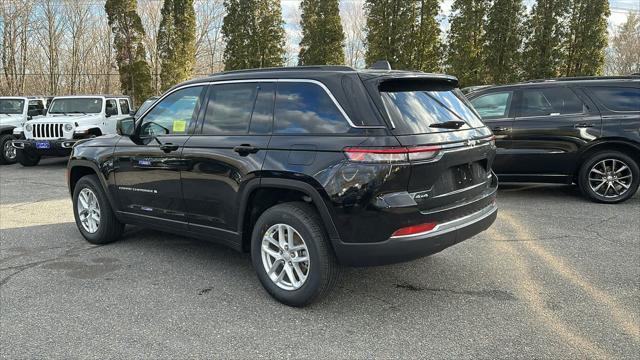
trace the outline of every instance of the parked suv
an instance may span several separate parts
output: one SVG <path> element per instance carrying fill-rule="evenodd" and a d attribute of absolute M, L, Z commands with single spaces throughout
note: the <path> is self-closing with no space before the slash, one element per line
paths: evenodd
<path fill-rule="evenodd" d="M 13 133 L 15 128 L 20 128 L 26 121 L 44 114 L 45 110 L 45 101 L 43 98 L 27 97 L 0 97 L 0 148 L 2 151 L 0 154 L 0 165 L 11 164 L 16 163 L 16 150 L 12 147 Z"/>
<path fill-rule="evenodd" d="M 518 84 L 485 88 L 466 94 L 487 125 L 494 131 L 498 148 L 494 169 L 502 181 L 577 183 L 583 194 L 595 202 L 616 203 L 629 199 L 637 191 L 640 178 L 640 76 L 606 78 L 571 78 L 530 82 Z"/>
<path fill-rule="evenodd" d="M 458 90 L 455 77 L 414 72 L 366 70 L 330 66 L 270 69 L 230 72 L 180 84 L 163 95 L 138 119 L 126 119 L 119 122 L 119 135 L 101 137 L 76 144 L 68 164 L 69 182 L 78 229 L 90 243 L 103 244 L 119 239 L 125 224 L 134 224 L 218 242 L 250 253 L 258 278 L 271 295 L 287 305 L 302 306 L 325 294 L 335 282 L 341 265 L 379 265 L 414 259 L 441 251 L 488 228 L 496 217 L 495 196 L 498 182 L 491 170 L 495 149 L 493 137 Z"/>
<path fill-rule="evenodd" d="M 19 140 L 14 140 L 13 145 L 17 150 L 17 160 L 24 166 L 34 166 L 38 164 L 42 156 L 67 156 L 71 153 L 71 149 L 77 140 L 109 134 L 115 134 L 117 121 L 131 115 L 131 103 L 128 97 L 122 96 L 100 96 L 89 95 L 85 96 L 71 96 L 55 97 L 52 101 L 45 117 L 27 121 L 23 127 L 14 129 L 14 133 Z"/>

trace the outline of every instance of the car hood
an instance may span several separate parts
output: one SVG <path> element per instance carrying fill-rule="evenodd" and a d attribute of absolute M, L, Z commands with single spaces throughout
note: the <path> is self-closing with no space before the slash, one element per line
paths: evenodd
<path fill-rule="evenodd" d="M 59 115 L 48 115 L 44 117 L 35 118 L 27 122 L 32 124 L 41 123 L 74 123 L 76 122 L 81 123 L 87 121 L 94 121 L 102 118 L 100 114 L 92 114 L 82 115 L 84 114 L 65 115 L 61 114 Z"/>

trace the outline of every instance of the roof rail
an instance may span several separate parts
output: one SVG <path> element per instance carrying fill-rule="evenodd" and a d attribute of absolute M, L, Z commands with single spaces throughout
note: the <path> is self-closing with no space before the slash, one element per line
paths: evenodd
<path fill-rule="evenodd" d="M 352 67 L 339 65 L 310 65 L 308 66 L 279 67 L 273 67 L 257 68 L 234 70 L 224 71 L 212 74 L 211 76 L 216 76 L 225 74 L 248 73 L 256 72 L 289 71 L 351 71 L 355 71 Z"/>
<path fill-rule="evenodd" d="M 565 81 L 588 80 L 605 80 L 628 79 L 640 79 L 640 76 L 637 74 L 630 74 L 632 75 L 616 76 L 585 76 L 567 77 L 563 77 L 544 79 L 535 79 L 521 82 L 524 83 L 529 83 L 552 82 Z"/>

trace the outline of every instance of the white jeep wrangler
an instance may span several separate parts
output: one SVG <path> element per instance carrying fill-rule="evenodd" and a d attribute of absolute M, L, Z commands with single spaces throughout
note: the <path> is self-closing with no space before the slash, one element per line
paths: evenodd
<path fill-rule="evenodd" d="M 88 95 L 86 96 L 67 96 L 55 97 L 52 101 L 45 117 L 30 120 L 25 123 L 23 127 L 14 129 L 14 134 L 19 139 L 13 141 L 13 146 L 17 151 L 17 160 L 24 166 L 34 166 L 38 164 L 42 156 L 68 156 L 75 142 L 81 139 L 116 133 L 116 125 L 118 120 L 132 115 L 131 100 L 126 96 L 110 96 Z"/>
<path fill-rule="evenodd" d="M 14 139 L 13 133 L 15 128 L 21 128 L 27 120 L 44 115 L 46 100 L 43 98 L 27 97 L 0 97 L 0 165 L 16 163 L 16 149 L 11 146 Z"/>

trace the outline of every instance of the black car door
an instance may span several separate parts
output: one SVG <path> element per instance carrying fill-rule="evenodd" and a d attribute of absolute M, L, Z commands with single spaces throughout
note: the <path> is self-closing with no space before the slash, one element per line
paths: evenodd
<path fill-rule="evenodd" d="M 511 137 L 514 115 L 512 104 L 514 97 L 514 91 L 510 90 L 497 90 L 497 91 L 486 93 L 473 98 L 470 101 L 481 117 L 483 122 L 494 132 L 497 149 L 496 156 L 493 165 L 493 170 L 498 174 L 508 173 L 511 161 L 510 153 L 511 145 Z"/>
<path fill-rule="evenodd" d="M 510 167 L 510 174 L 556 177 L 563 182 L 567 176 L 574 173 L 577 162 L 577 158 L 580 148 L 600 135 L 601 127 L 601 120 L 598 112 L 585 96 L 577 93 L 569 87 L 558 85 L 550 85 L 525 88 L 519 91 L 516 97 L 517 105 L 511 140 L 511 149 L 512 163 Z"/>
<path fill-rule="evenodd" d="M 117 144 L 114 154 L 114 167 L 117 197 L 120 210 L 134 221 L 144 219 L 146 224 L 170 225 L 174 227 L 186 227 L 185 209 L 180 180 L 180 171 L 187 167 L 181 156 L 184 144 L 194 130 L 199 111 L 202 96 L 206 86 L 199 85 L 181 88 L 174 91 L 155 104 L 137 123 L 136 136 L 122 138 Z"/>
<path fill-rule="evenodd" d="M 217 240 L 225 240 L 234 243 L 237 239 L 239 205 L 243 188 L 249 181 L 258 177 L 264 161 L 271 135 L 275 86 L 275 82 L 240 82 L 210 85 L 204 119 L 198 130 L 185 144 L 184 158 L 189 164 L 189 168 L 182 171 L 182 184 L 190 229 Z"/>

